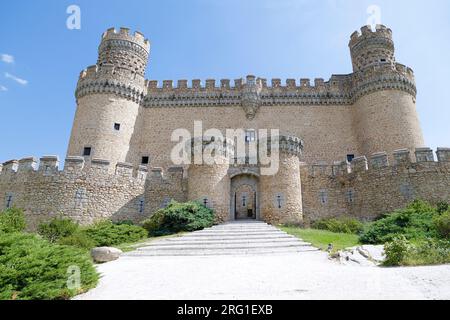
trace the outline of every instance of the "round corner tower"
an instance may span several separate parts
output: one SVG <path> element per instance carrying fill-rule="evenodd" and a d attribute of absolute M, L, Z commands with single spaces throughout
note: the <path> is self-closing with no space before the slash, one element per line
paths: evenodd
<path fill-rule="evenodd" d="M 276 173 L 261 175 L 261 214 L 262 220 L 272 224 L 297 224 L 303 222 L 303 207 L 300 168 L 300 157 L 302 153 L 304 142 L 299 138 L 287 135 L 282 135 L 278 137 L 279 143 L 278 153 L 279 165 Z"/>
<path fill-rule="evenodd" d="M 113 27 L 104 33 L 98 51 L 98 60 L 96 65 L 89 67 L 81 73 L 76 90 L 77 107 L 67 155 L 72 156 L 85 156 L 87 160 L 94 158 L 109 160 L 114 167 L 117 162 L 125 162 L 130 148 L 130 142 L 133 136 L 141 102 L 145 95 L 145 72 L 149 56 L 150 44 L 141 33 L 137 32 L 131 35 L 128 28 L 122 28 L 117 32 Z"/>
<path fill-rule="evenodd" d="M 377 25 L 374 32 L 369 25 L 361 28 L 361 33 L 357 32 L 353 33 L 349 44 L 353 68 L 353 94 L 355 106 L 354 117 L 354 125 L 359 145 L 358 150 L 361 155 L 370 155 L 377 152 L 385 151 L 389 154 L 398 149 L 406 148 L 413 149 L 425 145 L 416 110 L 416 88 L 413 70 L 395 62 L 395 48 L 391 30 L 382 25 Z"/>

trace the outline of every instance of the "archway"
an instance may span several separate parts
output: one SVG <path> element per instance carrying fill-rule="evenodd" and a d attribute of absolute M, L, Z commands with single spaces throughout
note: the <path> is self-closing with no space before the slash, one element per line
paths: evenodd
<path fill-rule="evenodd" d="M 230 204 L 230 220 L 259 220 L 260 216 L 259 203 L 259 188 L 258 184 L 259 180 L 257 176 L 249 174 L 243 174 L 232 177 L 231 181 L 230 196 L 231 203 Z"/>

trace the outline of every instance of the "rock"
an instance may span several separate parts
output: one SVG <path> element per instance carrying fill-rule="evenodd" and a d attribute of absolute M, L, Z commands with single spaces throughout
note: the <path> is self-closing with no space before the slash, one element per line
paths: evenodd
<path fill-rule="evenodd" d="M 113 261 L 118 259 L 123 252 L 119 249 L 110 247 L 96 247 L 98 248 L 93 248 L 91 251 L 91 255 L 94 261 L 100 263 Z"/>
<path fill-rule="evenodd" d="M 382 245 L 365 245 L 361 247 L 359 247 L 363 250 L 368 253 L 368 259 L 369 259 L 377 263 L 377 264 L 381 264 L 385 259 L 384 246 Z"/>
<path fill-rule="evenodd" d="M 372 266 L 376 266 L 381 264 L 384 260 L 384 247 L 380 246 L 364 245 L 343 250 L 332 256 L 333 259 L 337 260 L 341 263 L 347 265 Z"/>

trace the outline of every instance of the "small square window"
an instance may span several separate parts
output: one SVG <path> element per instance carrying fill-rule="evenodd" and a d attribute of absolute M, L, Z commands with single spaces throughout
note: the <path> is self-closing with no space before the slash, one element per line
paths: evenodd
<path fill-rule="evenodd" d="M 118 123 L 116 123 L 114 124 L 114 128 L 117 132 L 118 131 L 120 130 L 120 126 L 122 126 Z"/>
<path fill-rule="evenodd" d="M 149 164 L 149 157 L 147 156 L 143 156 L 141 162 L 142 165 L 146 165 Z"/>
<path fill-rule="evenodd" d="M 92 151 L 92 148 L 90 147 L 85 147 L 83 151 L 83 156 L 90 156 Z"/>
<path fill-rule="evenodd" d="M 355 157 L 355 155 L 354 154 L 351 154 L 347 155 L 347 160 L 348 162 L 352 162 Z"/>

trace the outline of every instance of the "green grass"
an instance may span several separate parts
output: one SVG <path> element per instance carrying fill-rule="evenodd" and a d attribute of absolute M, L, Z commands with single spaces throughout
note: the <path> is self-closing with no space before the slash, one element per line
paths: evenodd
<path fill-rule="evenodd" d="M 297 237 L 305 241 L 310 243 L 314 246 L 322 250 L 326 250 L 329 244 L 333 244 L 334 249 L 333 252 L 335 252 L 347 248 L 356 246 L 360 244 L 358 235 L 353 234 L 335 233 L 328 231 L 312 229 L 304 229 L 296 227 L 281 227 L 281 229 L 289 234 Z"/>

